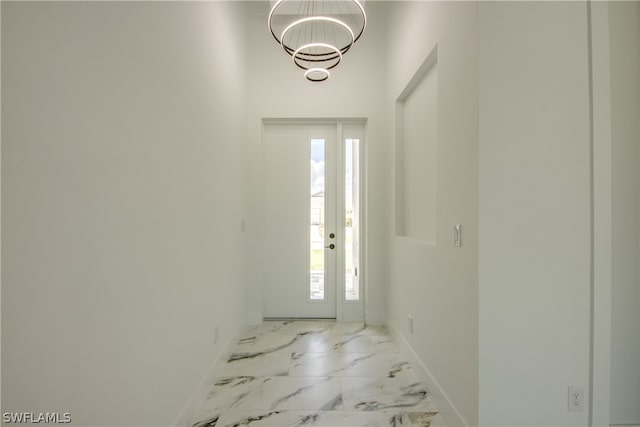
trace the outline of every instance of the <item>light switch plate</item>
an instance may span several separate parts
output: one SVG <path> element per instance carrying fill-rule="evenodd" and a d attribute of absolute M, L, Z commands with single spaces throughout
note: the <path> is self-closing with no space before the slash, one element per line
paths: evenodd
<path fill-rule="evenodd" d="M 454 242 L 454 246 L 459 247 L 463 246 L 462 245 L 462 225 L 460 224 L 454 224 L 453 229 Z"/>

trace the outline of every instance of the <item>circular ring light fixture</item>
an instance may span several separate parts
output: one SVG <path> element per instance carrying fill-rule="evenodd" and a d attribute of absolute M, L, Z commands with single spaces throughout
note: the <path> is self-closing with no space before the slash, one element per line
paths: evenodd
<path fill-rule="evenodd" d="M 293 62 L 297 67 L 306 70 L 305 77 L 311 81 L 323 81 L 328 79 L 330 75 L 328 70 L 336 67 L 342 60 L 343 55 L 350 50 L 363 34 L 366 27 L 367 21 L 365 10 L 359 0 L 277 0 L 268 15 L 268 26 L 272 36 L 288 55 L 292 56 Z"/>
<path fill-rule="evenodd" d="M 286 52 L 291 55 L 300 48 L 290 51 L 289 52 L 290 47 L 286 46 L 284 42 L 286 35 L 295 28 L 304 24 L 309 23 L 313 26 L 313 24 L 320 22 L 335 24 L 347 32 L 350 41 L 338 51 L 344 54 L 352 47 L 355 42 L 355 37 L 351 28 L 345 23 L 340 20 L 331 17 L 323 16 L 312 16 L 310 17 L 302 18 L 291 23 L 284 29 L 281 35 L 281 45 Z M 314 56 L 322 58 L 326 54 L 314 55 L 305 54 L 305 56 L 315 57 Z M 319 41 L 314 43 L 320 43 Z"/>
<path fill-rule="evenodd" d="M 311 68 L 328 70 L 337 66 L 342 61 L 342 54 L 338 48 L 329 44 L 317 42 L 318 43 L 309 43 L 299 47 L 292 55 L 293 62 L 300 68 L 306 70 L 313 69 Z M 319 67 L 311 67 L 303 65 L 301 62 L 327 62 L 337 60 L 332 64 L 327 64 L 327 66 L 323 68 Z M 322 48 L 329 51 L 329 52 L 322 54 L 305 53 L 305 50 L 311 49 L 313 48 Z M 304 56 L 313 56 L 325 55 L 333 55 L 322 61 L 316 60 L 309 60 Z"/>
<path fill-rule="evenodd" d="M 330 76 L 330 72 L 326 69 L 322 68 L 311 68 L 305 71 L 304 75 L 306 79 L 312 82 L 319 82 L 327 80 Z"/>
<path fill-rule="evenodd" d="M 334 2 L 337 6 L 337 14 L 341 14 L 340 10 L 344 10 L 339 5 L 339 3 L 346 4 L 353 4 L 361 16 L 362 22 L 359 26 L 359 30 L 357 34 L 354 38 L 354 42 L 360 38 L 366 28 L 367 20 L 364 8 L 358 0 L 342 0 Z M 273 37 L 278 44 L 283 44 L 281 40 L 277 35 L 273 23 L 273 19 L 282 5 L 293 0 L 278 0 L 271 9 L 268 18 L 268 27 Z M 310 0 L 306 1 L 298 1 L 300 4 L 299 10 L 303 10 L 307 12 L 320 9 L 315 7 L 316 0 Z M 292 52 L 296 50 L 292 46 L 283 45 L 283 46 L 287 52 Z M 304 15 L 315 16 L 310 13 L 301 13 L 298 15 Z M 318 0 L 318 3 L 323 1 L 327 0 Z M 351 31 L 355 34 L 355 31 Z"/>

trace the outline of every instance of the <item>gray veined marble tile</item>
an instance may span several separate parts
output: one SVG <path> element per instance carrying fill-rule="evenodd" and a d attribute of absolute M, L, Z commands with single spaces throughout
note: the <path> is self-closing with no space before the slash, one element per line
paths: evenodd
<path fill-rule="evenodd" d="M 398 353 L 399 349 L 391 337 L 387 336 L 338 335 L 334 336 L 313 333 L 305 335 L 286 335 L 280 334 L 266 335 L 256 340 L 252 346 L 244 347 L 244 352 L 258 352 L 273 353 L 282 351 L 287 352 L 346 353 L 360 353 L 391 352 Z"/>
<path fill-rule="evenodd" d="M 290 363 L 290 357 L 285 357 L 275 354 L 263 354 L 261 355 L 255 355 L 251 357 L 235 359 L 230 360 L 224 368 L 221 374 L 222 377 L 257 376 L 280 376 L 288 374 Z"/>
<path fill-rule="evenodd" d="M 255 343 L 258 338 L 258 334 L 254 336 L 249 336 L 242 338 L 236 342 L 232 349 L 233 352 L 245 352 L 249 350 Z"/>
<path fill-rule="evenodd" d="M 306 321 L 290 321 L 286 322 L 279 328 L 278 333 L 299 335 L 316 334 L 329 334 L 331 330 L 336 323 L 335 321 L 311 320 Z"/>
<path fill-rule="evenodd" d="M 359 335 L 341 336 L 332 336 L 329 342 L 331 346 L 329 351 L 337 353 L 381 353 L 385 352 L 398 353 L 399 349 L 398 347 L 390 336 L 375 336 Z"/>
<path fill-rule="evenodd" d="M 279 348 L 285 347 L 289 347 L 296 344 L 301 338 L 301 336 L 294 334 L 266 334 L 259 337 L 254 343 L 250 350 L 253 351 L 268 351 Z"/>
<path fill-rule="evenodd" d="M 441 426 L 438 414 L 430 413 L 384 412 L 358 412 L 336 411 L 252 411 L 248 412 L 236 411 L 231 411 L 222 415 L 215 427 L 295 427 L 308 426 L 331 427 L 420 427 Z"/>
<path fill-rule="evenodd" d="M 264 377 L 248 376 L 239 376 L 235 377 L 223 377 L 217 380 L 214 384 L 214 390 L 221 389 L 229 389 L 246 388 L 247 385 L 249 388 L 256 387 L 263 378 Z"/>
<path fill-rule="evenodd" d="M 340 379 L 345 409 L 349 410 L 372 411 L 396 411 L 400 410 L 418 412 L 437 412 L 424 386 L 416 378 L 351 378 L 345 377 Z"/>
<path fill-rule="evenodd" d="M 242 359 L 247 359 L 269 354 L 278 354 L 285 358 L 289 358 L 293 352 L 298 351 L 296 344 L 303 337 L 296 335 L 266 334 L 255 339 L 251 344 L 246 343 L 239 343 L 230 357 L 229 361 L 234 361 Z"/>
<path fill-rule="evenodd" d="M 299 335 L 296 344 L 291 348 L 294 348 L 296 352 L 332 352 L 332 337 L 328 335 L 323 333 L 324 334 L 311 334 Z"/>
<path fill-rule="evenodd" d="M 250 328 L 237 344 L 219 379 L 206 381 L 210 392 L 195 423 L 194 427 L 247 426 L 277 427 L 310 425 L 325 427 L 402 426 L 445 427 L 444 421 L 432 404 L 427 392 L 417 379 L 409 364 L 383 327 L 367 326 L 360 322 L 338 323 L 327 321 L 266 321 L 262 325 Z"/>
<path fill-rule="evenodd" d="M 274 377 L 271 382 L 265 385 L 264 392 L 266 403 L 265 407 L 274 410 L 323 410 L 330 411 L 343 409 L 342 397 L 340 384 L 338 378 L 291 377 Z"/>
<path fill-rule="evenodd" d="M 296 336 L 295 340 L 289 339 L 290 344 L 289 349 L 302 353 L 305 352 L 314 353 L 362 353 L 385 352 L 399 352 L 398 348 L 393 341 L 391 337 L 385 336 L 338 335 L 310 334 Z M 255 348 L 268 347 L 263 341 L 256 343 Z M 284 337 L 289 337 L 281 334 L 281 340 L 285 341 Z"/>
<path fill-rule="evenodd" d="M 448 426 L 441 415 L 442 414 L 434 414 L 432 413 L 428 415 L 428 426 L 433 427 L 446 427 Z M 419 417 L 422 416 L 418 413 L 407 413 L 410 417 L 413 415 L 411 423 L 419 425 L 420 422 Z"/>
<path fill-rule="evenodd" d="M 328 335 L 336 321 L 312 320 L 299 321 L 291 320 L 279 320 L 277 321 L 264 321 L 261 325 L 251 326 L 243 333 L 240 339 L 240 344 L 246 341 L 254 341 L 265 335 L 294 335 L 323 334 Z"/>
<path fill-rule="evenodd" d="M 384 336 L 388 335 L 388 332 L 384 326 L 376 325 L 367 325 L 361 322 L 338 322 L 340 323 L 335 323 L 331 329 L 331 335 L 347 335 Z"/>
<path fill-rule="evenodd" d="M 350 377 L 394 377 L 413 376 L 414 372 L 408 362 L 398 353 L 293 353 L 289 376 L 327 376 Z"/>
<path fill-rule="evenodd" d="M 395 427 L 407 426 L 416 427 L 447 427 L 439 413 L 431 412 L 385 412 L 381 414 L 392 414 L 388 421 L 387 425 Z"/>
<path fill-rule="evenodd" d="M 241 339 L 249 339 L 258 337 L 265 334 L 269 334 L 278 333 L 280 330 L 288 321 L 265 321 L 260 325 L 249 326 L 245 332 L 241 337 Z"/>
<path fill-rule="evenodd" d="M 213 390 L 216 386 L 220 386 L 223 383 L 227 383 L 232 381 L 236 381 L 240 383 L 251 380 L 257 378 L 252 376 L 241 376 L 237 377 L 227 377 L 221 378 L 213 377 L 209 378 L 204 382 L 205 386 L 209 386 L 208 389 Z"/>
<path fill-rule="evenodd" d="M 203 406 L 204 409 L 233 410 L 338 410 L 343 409 L 340 384 L 337 378 L 291 377 L 237 377 L 223 379 L 215 385 Z"/>
<path fill-rule="evenodd" d="M 259 388 L 265 377 L 245 376 L 231 377 L 223 378 L 217 381 L 210 391 L 202 407 L 204 410 L 217 410 L 217 413 L 234 407 L 239 403 L 243 403 L 251 392 L 255 389 Z"/>
<path fill-rule="evenodd" d="M 318 321 L 306 321 L 299 324 L 281 324 L 284 322 L 278 322 L 270 328 L 277 331 L 269 333 L 249 333 L 237 343 L 234 349 L 234 354 L 246 354 L 285 352 L 333 352 L 337 353 L 354 352 L 360 353 L 375 352 L 399 352 L 398 348 L 390 336 L 385 334 L 384 330 L 379 327 L 370 327 L 360 323 L 334 324 Z"/>
<path fill-rule="evenodd" d="M 335 335 L 313 334 L 304 335 L 266 335 L 260 338 L 251 346 L 245 346 L 241 352 L 264 352 L 273 353 L 282 351 L 286 351 L 302 353 L 360 353 L 391 352 L 398 353 L 399 349 L 390 336 Z"/>
<path fill-rule="evenodd" d="M 280 411 L 252 411 L 232 410 L 224 413 L 217 422 L 216 427 L 240 427 L 251 426 L 270 427 L 297 426 L 306 425 L 300 423 L 312 419 L 316 412 Z"/>
<path fill-rule="evenodd" d="M 241 359 L 246 359 L 268 354 L 278 355 L 289 359 L 294 352 L 335 352 L 341 345 L 334 346 L 334 340 L 337 344 L 339 340 L 324 335 L 316 334 L 312 334 L 301 335 L 277 334 L 267 334 L 256 339 L 251 345 L 239 344 L 231 355 L 229 360 L 233 361 Z"/>
<path fill-rule="evenodd" d="M 214 427 L 217 425 L 221 415 L 221 410 L 208 410 L 204 409 L 199 412 L 198 417 L 194 418 L 197 420 L 192 424 L 192 427 Z"/>

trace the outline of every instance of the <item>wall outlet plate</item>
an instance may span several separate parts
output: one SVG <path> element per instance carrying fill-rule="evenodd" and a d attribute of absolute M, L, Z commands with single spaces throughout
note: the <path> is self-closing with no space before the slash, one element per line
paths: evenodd
<path fill-rule="evenodd" d="M 580 411 L 584 410 L 584 387 L 570 386 L 568 389 L 568 411 Z"/>

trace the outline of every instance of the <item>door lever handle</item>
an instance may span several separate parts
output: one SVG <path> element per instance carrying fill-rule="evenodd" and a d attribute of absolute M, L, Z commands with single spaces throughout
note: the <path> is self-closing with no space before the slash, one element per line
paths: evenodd
<path fill-rule="evenodd" d="M 333 249 L 331 250 L 335 249 L 335 244 L 331 243 L 333 244 L 331 244 L 327 246 L 324 247 L 327 249 Z"/>

